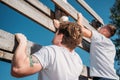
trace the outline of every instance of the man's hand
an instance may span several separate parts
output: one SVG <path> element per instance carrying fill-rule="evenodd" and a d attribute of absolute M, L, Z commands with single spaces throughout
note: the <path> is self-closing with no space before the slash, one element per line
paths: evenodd
<path fill-rule="evenodd" d="M 27 40 L 26 36 L 20 33 L 16 33 L 18 34 L 15 34 L 15 36 L 19 44 L 22 44 L 27 45 Z"/>
<path fill-rule="evenodd" d="M 58 20 L 54 19 L 53 21 L 54 27 L 58 29 L 60 25 L 60 22 Z"/>
<path fill-rule="evenodd" d="M 81 13 L 79 13 L 77 14 L 78 20 L 77 18 L 77 23 L 81 26 L 83 34 L 84 37 L 91 38 L 92 37 L 92 33 L 91 30 L 90 30 L 85 27 L 84 27 L 82 23 L 83 23 L 83 17 Z"/>
<path fill-rule="evenodd" d="M 83 27 L 83 23 L 82 25 L 83 21 L 83 17 L 81 13 L 78 13 L 77 16 L 77 23 L 82 27 Z"/>

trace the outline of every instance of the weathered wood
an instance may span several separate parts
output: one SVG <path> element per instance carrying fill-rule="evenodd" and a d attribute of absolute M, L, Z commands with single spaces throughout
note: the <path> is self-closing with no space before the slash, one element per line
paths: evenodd
<path fill-rule="evenodd" d="M 102 24 L 104 25 L 103 20 L 91 7 L 83 0 L 77 0 L 78 2 L 78 4 L 79 2 L 81 6 L 85 9 L 96 19 Z"/>
<path fill-rule="evenodd" d="M 14 35 L 5 31 L 0 29 L 0 49 L 4 51 L 6 51 L 12 53 L 15 51 L 16 47 L 18 44 L 16 40 Z M 28 41 L 28 48 L 27 49 L 29 54 L 33 53 L 39 50 L 42 46 L 34 43 L 30 41 Z M 85 46 L 86 47 L 88 48 L 86 49 L 89 49 L 89 45 L 88 47 L 89 42 L 88 45 L 87 43 L 87 41 L 83 41 L 82 44 L 79 45 L 81 48 Z M 82 45 L 85 44 L 87 44 L 87 45 Z M 88 50 L 86 50 L 88 51 L 90 50 Z"/>
<path fill-rule="evenodd" d="M 0 29 L 0 48 L 1 50 L 9 51 L 9 52 L 14 52 L 16 48 L 16 47 L 18 44 L 17 44 L 17 41 L 15 40 L 15 36 L 13 34 L 9 33 Z M 34 53 L 37 49 L 39 49 L 40 46 L 36 44 L 31 42 L 31 41 L 28 41 L 28 51 L 29 51 L 29 53 Z M 89 51 L 89 47 L 83 44 L 81 44 L 78 46 L 88 51 Z M 85 43 L 86 44 L 87 42 L 86 43 L 83 41 L 83 43 Z M 30 50 L 30 48 L 33 48 Z M 31 51 L 32 50 L 32 51 Z"/>
<path fill-rule="evenodd" d="M 0 29 L 0 58 L 6 59 L 7 60 L 11 60 L 15 50 L 18 45 L 17 40 L 16 40 L 14 35 L 5 31 Z M 27 50 L 28 54 L 32 54 L 36 52 L 41 49 L 42 46 L 38 44 L 34 43 L 30 41 L 27 41 L 28 45 L 27 46 Z"/>
<path fill-rule="evenodd" d="M 11 61 L 13 56 L 13 54 L 9 52 L 7 52 L 0 50 L 0 59 L 8 60 Z"/>
<path fill-rule="evenodd" d="M 79 80 L 92 80 L 92 79 L 89 74 L 90 72 L 89 71 L 89 67 L 85 66 L 83 66 L 83 68 L 80 78 L 79 76 Z"/>
<path fill-rule="evenodd" d="M 54 12 L 48 8 L 48 7 L 43 4 L 38 0 L 24 0 L 29 3 L 35 7 L 39 10 L 40 10 L 50 17 L 50 18 L 54 18 Z"/>
<path fill-rule="evenodd" d="M 14 35 L 5 31 L 4 31 L 0 29 L 0 49 L 4 51 L 6 51 L 12 53 L 15 51 L 16 47 L 18 44 L 16 40 Z M 30 41 L 28 41 L 27 51 L 28 50 L 27 52 L 30 54 L 31 54 L 39 50 L 42 46 L 34 43 Z M 2 55 L 2 54 L 1 53 L 1 55 Z"/>
<path fill-rule="evenodd" d="M 15 40 L 14 35 L 11 34 L 4 31 L 0 29 L 0 49 L 6 50 L 12 52 L 15 44 L 14 42 Z M 9 40 L 9 41 L 8 42 L 8 40 Z"/>
<path fill-rule="evenodd" d="M 55 31 L 54 25 L 53 24 L 53 20 L 51 19 L 43 13 L 38 10 L 34 7 L 30 5 L 30 4 L 23 0 L 1 0 L 1 2 L 7 5 L 21 13 L 34 21 L 40 24 L 51 31 Z"/>
<path fill-rule="evenodd" d="M 83 70 L 81 75 L 87 75 L 89 78 L 89 68 L 87 66 L 83 66 Z"/>
<path fill-rule="evenodd" d="M 77 14 L 79 13 L 81 12 L 79 12 L 67 2 L 65 2 L 62 0 L 52 0 L 55 4 L 68 14 L 76 20 L 77 20 Z M 84 26 L 91 30 L 95 30 L 89 23 L 87 19 L 84 17 L 83 18 L 83 22 L 82 22 Z M 63 5 L 64 5 L 64 6 L 63 7 Z"/>

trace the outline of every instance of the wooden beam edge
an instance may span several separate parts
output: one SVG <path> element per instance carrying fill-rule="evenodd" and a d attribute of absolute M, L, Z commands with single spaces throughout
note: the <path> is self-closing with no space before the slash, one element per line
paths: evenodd
<path fill-rule="evenodd" d="M 34 7 L 44 13 L 52 19 L 56 18 L 54 17 L 55 15 L 55 13 L 50 9 L 38 0 L 24 0 Z"/>
<path fill-rule="evenodd" d="M 104 25 L 103 19 L 90 7 L 84 0 L 77 0 L 78 3 L 86 10 L 96 19 L 103 25 Z"/>
<path fill-rule="evenodd" d="M 38 10 L 34 7 L 30 5 L 30 4 L 23 0 L 1 0 L 1 2 L 15 10 L 20 13 L 32 20 L 43 26 L 49 30 L 53 32 L 55 31 L 55 28 L 53 24 L 53 20 L 47 16 L 43 13 Z"/>

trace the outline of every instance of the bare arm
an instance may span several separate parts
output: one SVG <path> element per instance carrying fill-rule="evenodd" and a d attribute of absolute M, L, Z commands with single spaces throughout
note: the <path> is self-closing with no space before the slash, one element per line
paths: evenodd
<path fill-rule="evenodd" d="M 53 22 L 55 28 L 58 29 L 60 25 L 60 22 L 56 19 L 54 19 Z"/>
<path fill-rule="evenodd" d="M 78 15 L 78 19 L 77 22 L 82 28 L 83 36 L 89 38 L 93 37 L 92 36 L 92 32 L 88 29 L 84 27 L 82 23 L 83 19 L 82 14 L 79 13 Z M 60 22 L 58 20 L 54 19 L 53 22 L 53 23 L 56 29 L 57 28 L 58 29 L 60 25 Z"/>
<path fill-rule="evenodd" d="M 78 15 L 78 19 L 77 22 L 82 28 L 83 36 L 89 38 L 93 37 L 92 36 L 92 32 L 88 29 L 84 27 L 82 23 L 83 19 L 82 14 L 79 13 Z"/>
<path fill-rule="evenodd" d="M 19 44 L 14 54 L 12 62 L 11 74 L 16 77 L 21 77 L 33 74 L 41 70 L 42 68 L 42 67 L 37 58 L 28 54 L 27 54 L 26 50 L 27 46 L 27 40 L 25 36 L 21 34 L 16 34 L 17 42 L 18 40 Z"/>

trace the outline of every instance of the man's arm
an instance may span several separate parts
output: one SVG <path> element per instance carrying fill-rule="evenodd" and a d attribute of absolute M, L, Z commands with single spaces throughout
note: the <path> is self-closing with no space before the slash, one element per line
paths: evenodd
<path fill-rule="evenodd" d="M 31 55 L 27 54 L 26 50 L 27 46 L 27 40 L 25 36 L 21 34 L 17 34 L 15 35 L 17 40 L 19 44 L 17 48 L 13 57 L 12 63 L 11 74 L 16 77 L 21 77 L 33 74 L 41 70 L 42 68 L 41 64 L 40 63 L 36 57 Z"/>
<path fill-rule="evenodd" d="M 82 28 L 83 36 L 89 38 L 93 37 L 92 36 L 92 32 L 88 29 L 84 27 L 82 23 L 83 19 L 82 14 L 79 13 L 78 15 L 78 19 L 77 22 Z"/>
<path fill-rule="evenodd" d="M 82 23 L 83 19 L 82 14 L 79 13 L 78 16 L 77 14 L 78 18 L 77 22 L 82 28 L 83 36 L 89 38 L 93 37 L 92 36 L 92 34 L 91 30 L 88 29 L 84 27 Z M 54 25 L 56 29 L 58 29 L 60 25 L 60 22 L 58 20 L 54 19 L 53 22 Z"/>
<path fill-rule="evenodd" d="M 55 28 L 58 29 L 60 27 L 60 23 L 59 20 L 55 19 L 54 18 L 53 23 Z"/>

